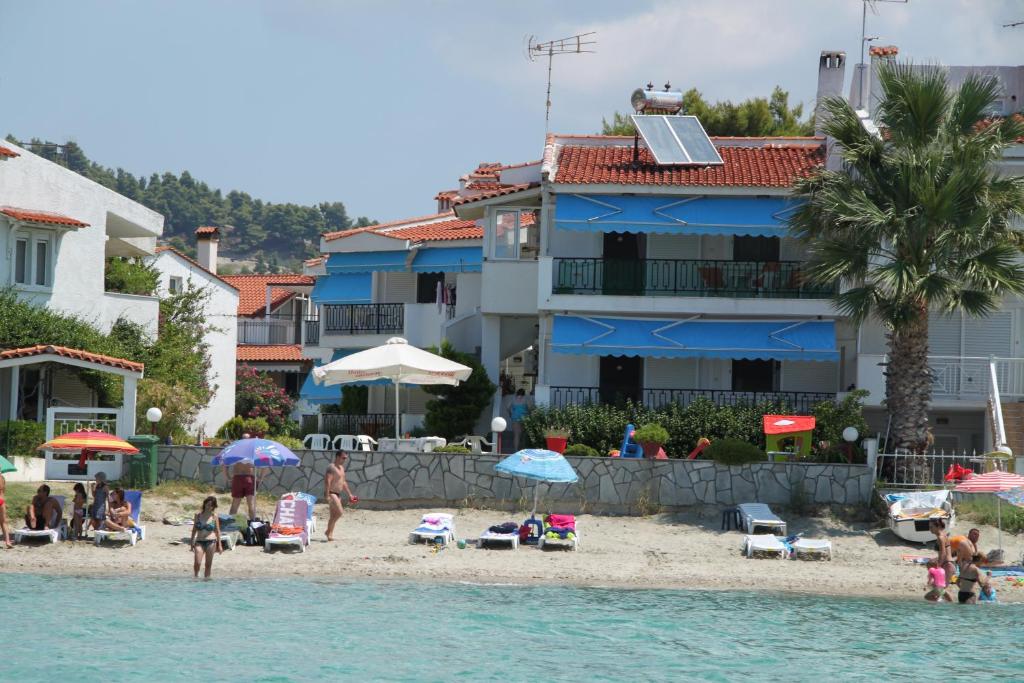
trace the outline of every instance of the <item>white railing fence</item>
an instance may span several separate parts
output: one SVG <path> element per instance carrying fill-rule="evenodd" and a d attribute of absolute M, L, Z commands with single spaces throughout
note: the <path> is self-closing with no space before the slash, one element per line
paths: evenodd
<path fill-rule="evenodd" d="M 118 430 L 118 422 L 122 413 L 122 409 L 112 408 L 84 407 L 79 408 L 63 407 L 52 407 L 47 410 L 46 423 L 46 440 L 65 434 L 85 429 L 97 429 L 112 434 L 116 434 Z"/>
<path fill-rule="evenodd" d="M 1000 450 L 1007 447 L 1007 438 L 1004 418 L 1002 408 L 1000 386 L 997 364 L 995 359 L 991 359 L 989 364 L 990 376 L 990 388 L 988 405 L 993 426 L 993 441 L 995 450 Z"/>
<path fill-rule="evenodd" d="M 876 470 L 876 481 L 885 482 L 887 488 L 929 488 L 940 487 L 955 483 L 946 481 L 945 476 L 952 466 L 956 465 L 979 474 L 987 471 L 1007 469 L 1009 459 L 993 457 L 987 454 L 971 453 L 951 453 L 939 452 L 922 454 L 898 453 L 879 453 L 875 464 Z"/>

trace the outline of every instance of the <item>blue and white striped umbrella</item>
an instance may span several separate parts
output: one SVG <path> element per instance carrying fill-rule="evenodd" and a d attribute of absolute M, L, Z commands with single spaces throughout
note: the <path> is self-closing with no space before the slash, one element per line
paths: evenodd
<path fill-rule="evenodd" d="M 1024 488 L 1017 488 L 1002 492 L 997 492 L 996 495 L 1000 498 L 1018 507 L 1024 508 Z"/>
<path fill-rule="evenodd" d="M 578 476 L 571 464 L 559 453 L 543 449 L 525 449 L 516 452 L 499 462 L 495 467 L 496 471 L 503 474 L 530 479 L 540 482 L 557 483 L 574 483 L 578 481 Z M 531 518 L 535 517 L 539 495 L 539 484 L 536 484 L 533 508 L 531 512 Z"/>
<path fill-rule="evenodd" d="M 230 466 L 240 462 L 249 462 L 255 467 L 297 466 L 300 464 L 300 459 L 289 449 L 281 444 L 272 440 L 255 438 L 237 440 L 230 444 L 214 457 L 212 461 L 213 466 L 223 465 Z"/>

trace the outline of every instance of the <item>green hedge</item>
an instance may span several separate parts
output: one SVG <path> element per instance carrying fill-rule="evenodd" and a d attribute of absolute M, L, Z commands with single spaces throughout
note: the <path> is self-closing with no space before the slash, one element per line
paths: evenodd
<path fill-rule="evenodd" d="M 572 444 L 567 447 L 562 455 L 584 456 L 591 457 L 599 456 L 601 454 L 596 449 L 584 444 Z"/>
<path fill-rule="evenodd" d="M 725 465 L 741 465 L 756 462 L 765 462 L 767 458 L 766 452 L 751 443 L 737 439 L 725 438 L 727 439 L 714 440 L 703 452 L 703 457 Z"/>
<path fill-rule="evenodd" d="M 765 446 L 762 417 L 766 414 L 794 414 L 790 406 L 776 402 L 719 406 L 702 397 L 683 407 L 675 403 L 655 409 L 627 402 L 621 405 L 593 404 L 553 408 L 541 406 L 530 411 L 525 418 L 523 424 L 529 447 L 544 447 L 544 431 L 552 427 L 564 427 L 570 431 L 572 442 L 587 444 L 604 453 L 621 446 L 626 424 L 640 425 L 657 423 L 667 430 L 669 437 L 664 447 L 669 457 L 685 457 L 694 447 L 699 438 L 706 437 L 714 441 L 727 438 L 738 439 L 755 445 L 763 450 Z M 868 392 L 861 390 L 852 392 L 840 402 L 825 401 L 813 406 L 811 412 L 817 419 L 813 456 L 817 460 L 827 461 L 835 459 L 837 446 L 842 443 L 841 434 L 845 427 L 854 425 L 863 436 L 870 433 L 862 415 L 862 401 Z"/>
<path fill-rule="evenodd" d="M 35 449 L 45 441 L 45 424 L 32 421 L 5 421 L 0 423 L 0 455 L 11 456 L 22 456 L 29 457 L 42 455 Z"/>

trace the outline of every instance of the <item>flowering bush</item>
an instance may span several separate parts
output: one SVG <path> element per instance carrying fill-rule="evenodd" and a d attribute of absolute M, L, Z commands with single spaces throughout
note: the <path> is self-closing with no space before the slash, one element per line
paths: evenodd
<path fill-rule="evenodd" d="M 236 378 L 236 415 L 251 418 L 264 418 L 269 425 L 271 434 L 288 434 L 289 415 L 293 408 L 294 403 L 283 388 L 278 387 L 267 374 L 259 372 L 250 366 L 244 365 L 238 368 Z"/>

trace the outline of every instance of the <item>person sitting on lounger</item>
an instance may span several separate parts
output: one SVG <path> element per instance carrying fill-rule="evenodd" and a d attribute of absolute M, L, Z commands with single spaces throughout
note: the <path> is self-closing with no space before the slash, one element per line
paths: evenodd
<path fill-rule="evenodd" d="M 62 508 L 60 502 L 51 495 L 51 488 L 44 484 L 37 489 L 37 493 L 26 508 L 25 519 L 27 528 L 31 530 L 39 530 L 56 529 L 59 525 L 62 518 Z"/>
<path fill-rule="evenodd" d="M 108 499 L 109 509 L 109 515 L 104 524 L 104 529 L 111 531 L 127 531 L 135 525 L 131 515 L 132 510 L 129 502 L 125 500 L 123 488 L 115 488 L 109 495 Z"/>

